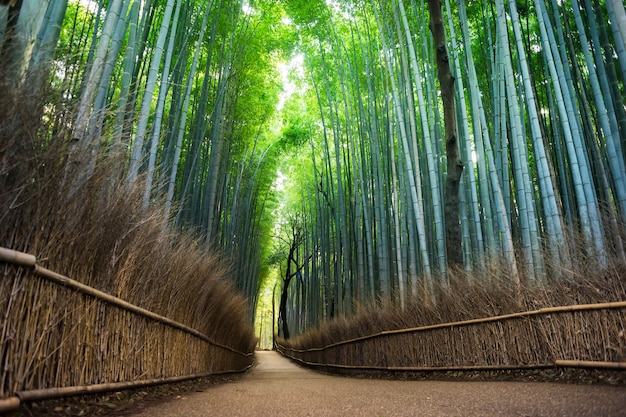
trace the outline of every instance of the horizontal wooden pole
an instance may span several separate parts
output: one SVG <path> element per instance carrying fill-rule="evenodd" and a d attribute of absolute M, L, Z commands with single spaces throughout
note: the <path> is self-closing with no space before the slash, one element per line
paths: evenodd
<path fill-rule="evenodd" d="M 556 364 L 539 364 L 517 365 L 483 365 L 451 366 L 438 367 L 430 366 L 403 367 L 387 366 L 350 365 L 338 364 L 327 364 L 307 361 L 279 351 L 283 355 L 304 365 L 315 367 L 324 367 L 340 369 L 355 370 L 389 371 L 400 372 L 432 372 L 437 371 L 441 372 L 454 371 L 483 371 L 506 370 L 518 370 L 535 369 L 552 368 Z"/>
<path fill-rule="evenodd" d="M 0 399 L 0 413 L 5 413 L 11 411 L 13 411 L 19 409 L 21 402 L 19 398 L 17 397 L 10 397 L 8 398 Z"/>
<path fill-rule="evenodd" d="M 595 368 L 616 369 L 620 370 L 626 369 L 626 362 L 616 362 L 594 361 L 568 360 L 556 360 L 555 363 L 557 366 L 566 367 Z"/>
<path fill-rule="evenodd" d="M 0 247 L 0 261 L 4 262 L 18 265 L 26 267 L 34 267 L 36 263 L 36 257 L 33 255 L 9 249 Z"/>
<path fill-rule="evenodd" d="M 249 369 L 253 365 L 249 365 L 241 370 L 232 370 L 209 373 L 155 379 L 139 381 L 131 381 L 112 383 L 54 388 L 40 389 L 36 390 L 22 391 L 15 393 L 19 401 L 24 402 L 42 401 L 57 398 L 80 395 L 91 394 L 144 387 L 158 385 L 174 383 L 195 379 L 225 374 L 242 373 Z"/>
<path fill-rule="evenodd" d="M 619 370 L 626 369 L 626 362 L 585 361 L 573 360 L 557 360 L 553 363 L 545 364 L 513 365 L 483 365 L 461 366 L 453 366 L 437 367 L 429 366 L 407 367 L 354 365 L 336 364 L 328 364 L 308 361 L 288 354 L 279 350 L 282 355 L 302 364 L 313 367 L 323 367 L 352 370 L 396 371 L 405 372 L 429 372 L 438 371 L 442 372 L 451 371 L 484 371 L 541 369 L 558 367 L 604 369 L 615 369 Z"/>

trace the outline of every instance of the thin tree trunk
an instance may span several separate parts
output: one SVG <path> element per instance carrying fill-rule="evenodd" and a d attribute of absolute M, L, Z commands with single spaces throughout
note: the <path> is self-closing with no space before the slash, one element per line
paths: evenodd
<path fill-rule="evenodd" d="M 454 96 L 454 78 L 451 73 L 447 51 L 441 0 L 427 0 L 430 12 L 430 27 L 434 40 L 438 73 L 444 110 L 444 120 L 447 168 L 445 195 L 445 204 L 446 246 L 448 265 L 453 266 L 463 266 L 463 256 L 461 244 L 461 231 L 459 217 L 459 191 L 461 175 L 464 166 L 459 154 Z"/>

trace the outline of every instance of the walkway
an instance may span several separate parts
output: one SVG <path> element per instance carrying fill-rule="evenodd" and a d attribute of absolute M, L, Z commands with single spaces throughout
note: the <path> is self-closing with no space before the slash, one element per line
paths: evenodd
<path fill-rule="evenodd" d="M 203 392 L 166 402 L 143 409 L 136 417 L 170 416 L 203 417 L 209 416 L 278 417 L 368 416 L 372 417 L 413 416 L 427 417 L 464 416 L 512 416 L 537 417 L 578 416 L 583 417 L 626 416 L 626 387 L 569 385 L 552 383 L 498 382 L 400 381 L 360 379 L 330 376 L 318 373 L 298 367 L 274 352 L 257 352 L 258 365 L 239 381 L 210 388 Z"/>

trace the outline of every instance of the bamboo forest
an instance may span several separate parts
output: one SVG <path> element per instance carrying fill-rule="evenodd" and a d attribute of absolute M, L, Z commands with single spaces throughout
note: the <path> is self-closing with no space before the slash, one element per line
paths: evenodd
<path fill-rule="evenodd" d="M 58 185 L 42 204 L 62 198 L 132 200 L 127 210 L 115 214 L 129 233 L 158 214 L 158 228 L 146 240 L 158 241 L 164 235 L 185 235 L 189 251 L 178 248 L 179 257 L 214 256 L 222 261 L 226 279 L 246 303 L 245 323 L 255 324 L 260 346 L 271 347 L 274 333 L 287 340 L 334 319 L 348 319 L 369 306 L 393 306 L 402 312 L 414 299 L 436 304 L 442 288 L 453 291 L 461 273 L 482 283 L 517 291 L 555 285 L 591 271 L 605 271 L 626 260 L 626 11 L 621 0 L 11 0 L 0 6 L 1 96 L 13 95 L 14 114 L 26 112 L 38 127 L 24 132 L 4 124 L 0 149 L 1 194 L 7 213 L 39 199 L 36 191 L 27 200 L 15 177 L 24 166 L 12 159 L 18 148 L 37 169 L 61 167 L 55 177 L 29 173 L 23 187 L 38 191 L 50 181 Z M 1 214 L 3 246 L 26 251 L 45 247 L 28 221 Z M 91 262 L 90 267 L 113 270 L 129 250 L 124 232 L 110 245 L 115 255 Z M 134 288 L 143 288 L 141 273 L 122 286 L 94 285 L 119 297 Z M 58 245 L 80 253 L 80 245 L 69 238 Z M 17 225 L 30 230 L 22 242 L 15 238 Z M 107 179 L 96 184 L 90 179 L 105 172 Z M 58 156 L 41 161 L 53 148 Z M 203 269 L 195 263 L 179 269 Z M 3 138 L 20 135 L 30 140 Z"/>

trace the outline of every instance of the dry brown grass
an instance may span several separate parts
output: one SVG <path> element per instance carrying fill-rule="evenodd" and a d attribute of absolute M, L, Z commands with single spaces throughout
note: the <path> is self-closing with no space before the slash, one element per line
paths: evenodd
<path fill-rule="evenodd" d="M 251 352 L 256 342 L 251 324 L 247 320 L 247 301 L 235 291 L 230 270 L 217 254 L 209 252 L 190 238 L 164 229 L 165 215 L 159 206 L 143 209 L 141 181 L 129 190 L 123 180 L 123 158 L 113 155 L 100 162 L 90 178 L 71 194 L 64 185 L 76 174 L 66 163 L 72 134 L 65 126 L 69 118 L 57 119 L 53 111 L 68 111 L 46 106 L 46 93 L 30 96 L 27 90 L 16 92 L 0 81 L 0 184 L 0 246 L 37 255 L 39 265 L 194 328 L 218 342 L 245 352 Z M 16 390 L 99 382 L 167 376 L 164 371 L 179 374 L 189 368 L 186 364 L 178 368 L 159 365 L 159 360 L 214 362 L 206 369 L 218 371 L 231 368 L 233 359 L 219 353 L 205 353 L 214 356 L 190 359 L 194 346 L 185 351 L 186 336 L 182 336 L 179 357 L 168 354 L 167 347 L 159 346 L 161 358 L 150 359 L 159 370 L 149 370 L 134 353 L 146 344 L 159 344 L 154 338 L 162 330 L 147 322 L 133 325 L 127 313 L 113 312 L 94 300 L 38 281 L 24 271 L 2 266 L 3 279 L 0 283 L 0 348 L 10 371 L 1 374 L 2 395 Z M 102 353 L 120 355 L 125 349 L 127 365 L 123 370 L 104 370 Z M 134 345 L 124 346 L 118 341 L 126 333 L 131 339 L 138 337 L 138 327 L 156 334 Z M 64 381 L 65 367 L 92 367 L 100 371 L 80 370 Z M 21 316 L 30 325 L 44 328 L 25 328 L 17 323 Z M 44 372 L 37 367 L 59 367 L 58 376 L 48 369 Z M 67 364 L 72 358 L 93 363 Z M 65 343 L 74 350 L 63 353 Z M 29 338 L 30 346 L 17 336 Z M 110 336 L 109 342 L 99 342 Z"/>

